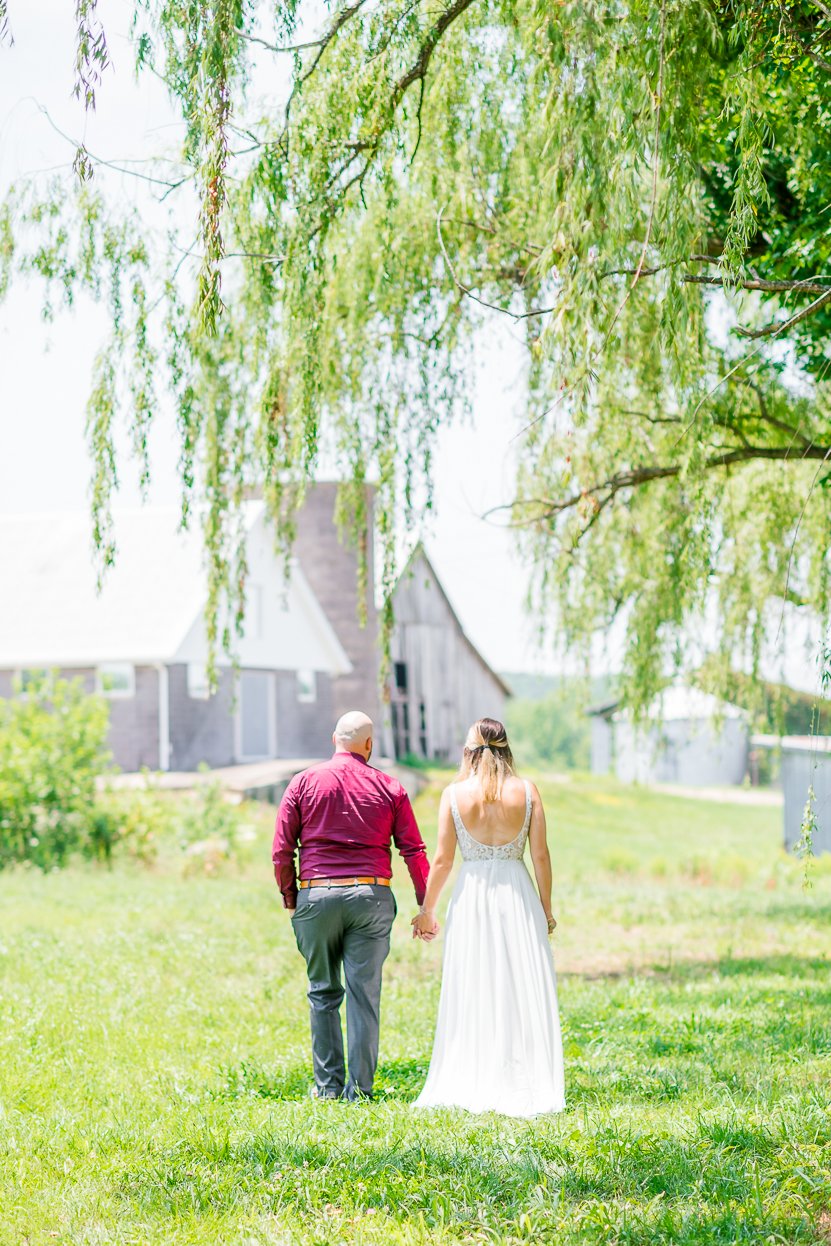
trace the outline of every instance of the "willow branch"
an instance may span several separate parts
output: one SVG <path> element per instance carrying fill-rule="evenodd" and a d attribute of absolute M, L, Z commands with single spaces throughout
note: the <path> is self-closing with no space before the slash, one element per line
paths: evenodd
<path fill-rule="evenodd" d="M 760 339 L 783 334 L 827 304 L 831 301 L 831 287 L 826 287 L 825 292 L 810 304 L 803 308 L 787 320 L 783 322 L 774 322 L 758 330 L 751 330 L 737 327 L 735 331 L 740 336 L 750 339 Z"/>
<path fill-rule="evenodd" d="M 398 81 L 393 88 L 391 104 L 395 107 L 409 87 L 415 82 L 424 78 L 431 59 L 443 35 L 448 28 L 471 4 L 474 0 L 454 0 L 453 4 L 448 7 L 427 34 L 417 59 L 411 68 Z"/>
<path fill-rule="evenodd" d="M 791 438 L 791 445 L 798 441 L 804 448 L 813 444 L 808 436 L 802 430 L 775 416 L 769 411 L 763 389 L 748 378 L 739 382 L 752 390 L 756 395 L 759 407 L 759 417 L 766 423 L 784 433 Z"/>
<path fill-rule="evenodd" d="M 813 63 L 827 72 L 831 72 L 831 63 L 814 50 L 800 32 L 796 24 L 787 13 L 784 5 L 780 5 L 780 14 L 792 37 L 803 53 L 809 57 Z"/>
<path fill-rule="evenodd" d="M 427 33 L 414 62 L 395 82 L 390 91 L 387 106 L 387 121 L 385 125 L 379 125 L 371 137 L 348 144 L 350 153 L 340 166 L 336 167 L 329 179 L 322 196 L 326 202 L 330 202 L 330 192 L 334 191 L 342 202 L 349 190 L 357 184 L 362 195 L 364 183 L 398 107 L 410 86 L 417 82 L 424 84 L 431 59 L 443 36 L 456 19 L 470 7 L 474 0 L 454 0 Z M 280 141 L 287 139 L 290 108 L 294 94 L 293 90 L 286 107 L 286 124 Z M 365 152 L 366 156 L 357 171 L 347 176 L 357 156 Z M 308 232 L 310 240 L 321 231 L 323 225 L 319 223 Z M 308 78 L 308 73 L 299 81 L 298 86 Z M 366 0 L 358 0 L 361 5 Z"/>
<path fill-rule="evenodd" d="M 366 0 L 355 0 L 338 14 L 319 40 L 311 42 L 310 46 L 318 49 L 308 69 L 299 76 L 293 85 L 285 105 L 283 130 L 276 141 L 277 146 L 284 144 L 288 147 L 292 105 L 298 92 L 316 71 L 328 47 L 347 23 L 363 6 Z"/>
<path fill-rule="evenodd" d="M 637 266 L 634 272 L 630 285 L 615 312 L 604 336 L 604 340 L 596 353 L 602 353 L 610 339 L 615 326 L 642 275 L 652 234 L 657 203 L 660 157 L 661 117 L 665 59 L 665 43 L 666 3 L 662 1 L 660 13 L 659 46 L 658 50 L 659 64 L 657 89 L 655 99 L 655 123 L 654 127 L 652 181 L 650 204 L 646 230 Z"/>
<path fill-rule="evenodd" d="M 409 69 L 396 80 L 391 89 L 387 107 L 387 115 L 390 122 L 410 86 L 417 82 L 424 84 L 430 62 L 444 34 L 454 22 L 475 0 L 454 0 L 427 33 L 415 61 Z M 386 133 L 386 127 L 379 127 L 371 138 L 350 143 L 350 155 L 329 179 L 324 196 L 328 200 L 330 190 L 335 190 L 341 200 L 353 186 L 358 185 L 361 190 Z M 358 155 L 365 152 L 367 156 L 360 167 L 346 181 L 342 180 Z M 310 237 L 314 237 L 321 230 L 320 224 L 310 231 Z"/>
<path fill-rule="evenodd" d="M 831 293 L 831 284 L 815 278 L 788 280 L 768 280 L 757 278 L 741 280 L 728 280 L 718 277 L 689 274 L 685 274 L 681 279 L 686 283 L 707 285 L 719 287 L 737 288 L 775 293 L 780 292 Z"/>
<path fill-rule="evenodd" d="M 5 43 L 10 47 L 14 45 L 14 39 L 9 22 L 7 7 L 7 0 L 0 0 L 0 43 Z"/>
<path fill-rule="evenodd" d="M 95 165 L 165 188 L 165 194 L 177 189 L 190 179 L 190 175 L 174 180 L 160 178 L 126 167 L 126 163 L 141 163 L 137 161 L 131 161 L 119 163 L 105 159 L 92 153 L 60 128 L 55 122 L 45 106 L 35 101 L 36 106 L 46 119 L 50 127 L 65 141 L 74 147 L 76 151 L 82 148 L 86 155 Z"/>
<path fill-rule="evenodd" d="M 507 308 L 488 302 L 475 293 L 472 288 L 464 284 L 459 278 L 445 245 L 441 226 L 443 213 L 443 207 L 437 214 L 436 222 L 438 242 L 452 280 L 459 291 L 486 309 L 493 310 L 508 316 L 515 321 L 519 321 L 550 314 L 555 307 L 533 308 L 523 312 L 514 312 Z"/>
<path fill-rule="evenodd" d="M 354 0 L 353 4 L 348 5 L 336 17 L 329 28 L 319 40 L 309 44 L 309 46 L 317 46 L 319 50 L 308 70 L 300 78 L 300 84 L 305 83 L 317 68 L 327 48 L 347 23 L 363 6 L 366 0 Z"/>
<path fill-rule="evenodd" d="M 682 463 L 639 467 L 616 473 L 597 485 L 583 489 L 557 501 L 538 499 L 529 500 L 528 504 L 542 506 L 542 511 L 526 520 L 520 520 L 510 526 L 520 527 L 546 519 L 552 519 L 588 500 L 595 510 L 605 508 L 620 491 L 641 487 L 657 480 L 677 477 L 683 469 Z M 734 447 L 709 457 L 703 464 L 704 470 L 713 470 L 757 460 L 774 461 L 789 461 L 818 460 L 825 463 L 831 456 L 831 447 L 810 443 L 795 457 L 791 446 L 768 447 L 764 446 L 748 446 Z M 517 507 L 515 503 L 510 505 L 510 509 Z M 501 506 L 493 510 L 507 509 Z"/>

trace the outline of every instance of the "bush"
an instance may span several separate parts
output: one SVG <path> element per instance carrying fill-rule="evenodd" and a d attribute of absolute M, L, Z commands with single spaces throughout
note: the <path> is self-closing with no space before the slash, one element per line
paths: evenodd
<path fill-rule="evenodd" d="M 204 783 L 181 805 L 179 827 L 180 845 L 186 856 L 185 872 L 217 875 L 228 862 L 241 863 L 245 854 L 245 847 L 256 838 L 256 831 L 243 808 L 227 799 L 219 783 L 215 780 Z M 208 768 L 200 767 L 204 774 Z"/>
<path fill-rule="evenodd" d="M 105 826 L 108 840 L 101 855 L 108 859 L 116 848 L 119 853 L 144 864 L 151 864 L 156 858 L 160 845 L 168 840 L 174 841 L 178 830 L 178 815 L 174 797 L 160 788 L 150 772 L 145 772 L 143 787 L 106 792 L 99 799 L 100 815 Z"/>
<path fill-rule="evenodd" d="M 110 759 L 106 746 L 108 708 L 102 698 L 85 694 L 80 681 L 44 678 L 27 685 L 26 696 L 0 701 L 0 869 L 16 862 L 29 862 L 45 870 L 62 866 L 70 855 L 77 852 L 93 858 L 108 855 L 112 831 L 103 811 L 96 806 L 96 778 L 107 768 Z"/>

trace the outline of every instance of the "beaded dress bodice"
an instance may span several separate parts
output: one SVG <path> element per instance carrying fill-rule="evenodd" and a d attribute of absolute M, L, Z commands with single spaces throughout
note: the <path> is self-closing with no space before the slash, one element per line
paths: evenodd
<path fill-rule="evenodd" d="M 468 832 L 461 818 L 456 798 L 455 784 L 451 785 L 451 809 L 462 859 L 466 861 L 489 861 L 522 860 L 530 824 L 532 806 L 530 785 L 526 779 L 524 783 L 526 798 L 526 809 L 524 822 L 520 831 L 516 838 L 506 844 L 496 845 L 488 845 L 479 841 Z"/>

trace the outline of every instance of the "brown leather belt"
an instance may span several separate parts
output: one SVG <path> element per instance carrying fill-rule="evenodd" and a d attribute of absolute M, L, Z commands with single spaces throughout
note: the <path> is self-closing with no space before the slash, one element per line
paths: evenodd
<path fill-rule="evenodd" d="M 300 880 L 298 885 L 301 890 L 313 887 L 339 887 L 359 885 L 378 885 L 391 887 L 391 879 L 379 877 L 363 877 L 325 878 L 319 878 Z"/>

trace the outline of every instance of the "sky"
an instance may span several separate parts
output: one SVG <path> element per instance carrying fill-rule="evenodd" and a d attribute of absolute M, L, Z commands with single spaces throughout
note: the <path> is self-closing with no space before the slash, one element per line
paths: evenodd
<path fill-rule="evenodd" d="M 427 550 L 469 636 L 492 665 L 501 670 L 550 671 L 559 669 L 562 661 L 538 648 L 535 622 L 523 609 L 529 576 L 518 560 L 513 535 L 480 516 L 510 499 L 519 431 L 523 418 L 523 354 L 518 330 L 507 318 L 495 317 L 476 344 L 471 420 L 457 420 L 441 432 L 434 467 L 436 513 L 426 531 Z M 98 112 L 86 116 L 72 96 L 73 6 L 64 0 L 10 0 L 15 46 L 0 48 L 0 198 L 14 181 L 35 172 L 67 167 L 74 148 L 54 127 L 74 139 L 82 137 L 91 153 L 116 161 L 135 159 L 177 140 L 176 120 L 160 87 L 151 78 L 136 85 L 126 35 L 129 4 L 115 0 L 102 7 L 114 66 L 100 87 Z M 46 325 L 41 318 L 42 288 L 34 283 L 14 286 L 0 307 L 0 510 L 4 512 L 83 510 L 87 505 L 88 464 L 83 431 L 92 360 L 106 332 L 105 312 L 86 300 Z M 178 501 L 177 452 L 171 416 L 162 410 L 151 438 L 152 484 L 149 501 L 165 504 Z M 138 504 L 137 472 L 131 466 L 123 470 L 118 505 Z M 140 182 L 123 177 L 119 194 L 142 194 Z"/>
<path fill-rule="evenodd" d="M 539 649 L 538 624 L 524 609 L 529 573 L 518 558 L 514 535 L 481 516 L 510 500 L 524 416 L 522 331 L 508 318 L 495 315 L 476 341 L 470 420 L 456 419 L 441 430 L 434 462 L 435 512 L 425 531 L 428 552 L 467 633 L 490 664 L 499 670 L 550 673 L 574 668 L 567 656 Z M 0 48 L 0 200 L 14 181 L 34 172 L 68 168 L 79 137 L 95 155 L 120 163 L 176 146 L 181 129 L 159 82 L 146 75 L 137 86 L 127 36 L 131 0 L 110 0 L 102 6 L 113 64 L 99 91 L 99 111 L 88 115 L 72 97 L 73 5 L 66 0 L 9 0 L 15 46 Z M 82 300 L 71 314 L 60 313 L 51 325 L 43 322 L 41 286 L 17 284 L 0 305 L 0 513 L 82 510 L 87 506 L 88 461 L 84 439 L 85 408 L 93 358 L 107 331 L 104 311 Z M 178 502 L 177 449 L 171 412 L 161 409 L 149 441 L 153 474 L 150 503 L 168 504 Z M 787 662 L 770 662 L 768 675 L 810 690 L 816 688 L 816 637 L 795 631 Z M 619 666 L 620 645 L 613 639 L 597 645 L 593 674 L 605 674 Z M 122 453 L 120 506 L 139 502 L 137 472 Z M 148 204 L 142 182 L 126 176 L 117 182 L 119 195 Z M 271 66 L 269 79 L 262 72 L 257 82 L 278 97 Z"/>

